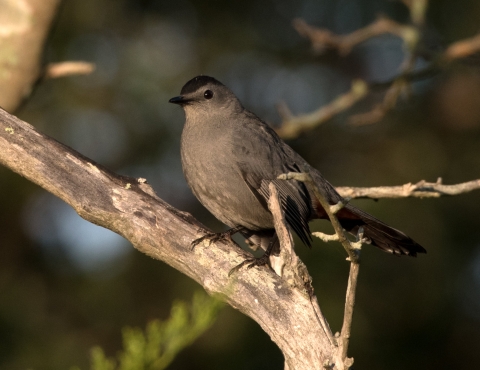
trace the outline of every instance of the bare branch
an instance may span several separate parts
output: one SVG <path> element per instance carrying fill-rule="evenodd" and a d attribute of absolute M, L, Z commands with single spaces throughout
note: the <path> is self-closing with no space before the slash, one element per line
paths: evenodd
<path fill-rule="evenodd" d="M 278 257 L 272 255 L 273 259 L 272 268 L 287 281 L 289 285 L 297 289 L 306 293 L 311 301 L 312 307 L 325 334 L 328 338 L 332 347 L 337 345 L 327 321 L 322 313 L 316 297 L 313 292 L 312 279 L 308 272 L 306 267 L 296 254 L 294 250 L 293 238 L 287 226 L 285 218 L 280 205 L 280 200 L 278 192 L 274 184 L 270 182 L 269 189 L 270 195 L 268 203 L 269 209 L 272 213 L 274 220 L 275 229 L 280 241 L 280 254 Z M 276 270 L 274 266 L 277 266 Z"/>
<path fill-rule="evenodd" d="M 342 197 L 357 198 L 370 198 L 374 199 L 385 198 L 405 198 L 409 197 L 426 198 L 437 198 L 443 196 L 452 196 L 480 189 L 480 179 L 453 185 L 443 185 L 440 177 L 436 183 L 427 182 L 422 180 L 415 184 L 409 183 L 398 186 L 362 187 L 336 187 L 336 189 Z"/>
<path fill-rule="evenodd" d="M 308 114 L 296 116 L 292 116 L 285 104 L 284 104 L 279 107 L 279 111 L 282 117 L 282 125 L 275 131 L 283 138 L 292 138 L 296 137 L 301 133 L 309 130 L 327 121 L 340 112 L 346 110 L 367 95 L 369 90 L 367 84 L 362 80 L 354 80 L 350 91 L 336 98 L 335 100 L 313 112 Z"/>
<path fill-rule="evenodd" d="M 337 234 L 327 234 L 320 232 L 313 232 L 312 235 L 319 238 L 323 241 L 326 242 L 335 241 L 339 241 L 339 238 Z"/>
<path fill-rule="evenodd" d="M 400 77 L 396 79 L 388 89 L 385 94 L 383 101 L 379 104 L 373 107 L 371 111 L 354 115 L 349 118 L 349 123 L 358 126 L 362 125 L 371 124 L 378 122 L 385 117 L 386 114 L 396 106 L 398 99 L 405 90 L 410 86 L 406 79 Z"/>
<path fill-rule="evenodd" d="M 414 51 L 419 39 L 419 31 L 415 26 L 402 25 L 385 17 L 381 17 L 372 24 L 347 35 L 336 35 L 325 29 L 319 29 L 311 26 L 301 19 L 294 19 L 293 25 L 300 35 L 307 37 L 311 40 L 313 48 L 318 51 L 323 51 L 328 48 L 335 48 L 343 55 L 348 54 L 354 46 L 376 36 L 387 33 L 393 34 L 402 38 L 408 50 Z M 352 83 L 352 89 L 347 93 L 337 98 L 332 102 L 309 114 L 293 117 L 284 103 L 279 109 L 282 119 L 282 125 L 276 130 L 282 138 L 296 138 L 300 133 L 313 128 L 330 119 L 335 115 L 349 108 L 367 95 L 370 89 L 366 82 L 358 80 Z M 395 79 L 386 94 L 382 103 L 374 107 L 372 111 L 353 117 L 352 122 L 358 125 L 376 122 L 383 118 L 387 112 L 395 106 L 400 95 L 405 91 L 408 86 L 405 76 L 412 72 L 416 57 L 411 51 L 403 64 L 401 75 Z"/>
<path fill-rule="evenodd" d="M 54 194 L 72 206 L 80 216 L 89 221 L 109 229 L 125 237 L 141 252 L 165 262 L 198 282 L 211 294 L 221 294 L 228 303 L 255 320 L 279 347 L 285 358 L 286 368 L 293 370 L 321 369 L 326 362 L 335 363 L 336 348 L 319 323 L 309 297 L 298 289 L 294 288 L 268 268 L 255 268 L 237 273 L 230 280 L 227 273 L 245 259 L 245 253 L 235 243 L 218 242 L 208 246 L 200 244 L 191 252 L 191 242 L 199 237 L 200 224 L 189 215 L 177 210 L 152 194 L 145 181 L 117 175 L 66 146 L 38 132 L 30 125 L 0 109 L 0 163 Z"/>
<path fill-rule="evenodd" d="M 328 49 L 337 49 L 342 56 L 349 53 L 353 47 L 371 38 L 387 33 L 395 35 L 403 39 L 407 55 L 402 65 L 400 74 L 391 82 L 382 102 L 376 105 L 368 112 L 355 115 L 350 118 L 350 123 L 356 125 L 374 124 L 384 118 L 386 114 L 396 106 L 399 98 L 402 94 L 410 92 L 410 81 L 415 78 L 415 66 L 417 58 L 417 50 L 421 35 L 420 31 L 425 21 L 425 15 L 428 5 L 428 0 L 402 0 L 409 9 L 413 25 L 403 25 L 385 17 L 381 17 L 371 24 L 365 27 L 346 35 L 337 35 L 325 29 L 321 29 L 308 25 L 303 19 L 294 19 L 293 26 L 299 34 L 310 39 L 313 49 L 320 53 Z M 335 115 L 347 109 L 367 95 L 373 86 L 386 84 L 368 84 L 364 82 L 360 94 L 354 93 L 354 89 L 336 99 L 331 103 L 311 113 L 293 117 L 284 103 L 279 109 L 282 117 L 282 124 L 277 130 L 280 136 L 287 138 L 293 138 L 306 131 L 330 119 Z M 440 71 L 449 62 L 455 59 L 464 58 L 480 51 L 480 35 L 454 43 L 427 68 L 429 72 L 434 71 Z"/>
<path fill-rule="evenodd" d="M 327 214 L 338 237 L 338 241 L 342 244 L 348 255 L 350 261 L 357 261 L 358 259 L 357 251 L 351 246 L 349 241 L 346 235 L 346 232 L 341 225 L 338 219 L 332 211 L 332 206 L 328 202 L 325 194 L 323 194 L 323 189 L 316 186 L 311 177 L 309 173 L 305 173 L 289 172 L 289 173 L 281 175 L 277 178 L 287 180 L 292 179 L 304 182 L 308 188 L 312 190 L 316 197 Z M 334 209 L 338 211 L 338 207 L 335 205 L 333 205 Z"/>
<path fill-rule="evenodd" d="M 444 60 L 451 61 L 457 59 L 464 58 L 476 53 L 480 52 L 480 34 L 479 34 L 471 38 L 458 41 L 450 45 L 444 53 L 443 56 Z"/>
<path fill-rule="evenodd" d="M 290 268 L 297 266 L 299 259 L 294 250 L 293 238 L 286 224 L 286 221 L 283 213 L 281 210 L 279 196 L 274 184 L 272 182 L 269 186 L 270 196 L 268 202 L 268 207 L 273 216 L 275 229 L 281 246 L 279 255 L 271 254 L 270 257 L 271 266 L 278 275 L 284 277 L 289 274 L 288 272 L 284 273 L 284 267 Z M 296 284 L 294 280 L 290 282 L 291 287 L 295 285 L 303 287 L 303 284 Z M 285 279 L 288 281 L 288 277 Z"/>
<path fill-rule="evenodd" d="M 360 265 L 357 260 L 357 262 L 351 261 L 350 266 L 346 297 L 344 313 L 344 318 L 340 335 L 340 341 L 339 346 L 341 351 L 341 355 L 340 355 L 344 362 L 347 369 L 353 365 L 353 358 L 347 358 L 349 342 L 351 334 L 351 329 L 356 296 L 356 290 L 358 279 L 359 269 Z"/>
<path fill-rule="evenodd" d="M 403 3 L 409 8 L 410 12 L 410 16 L 412 20 L 413 23 L 418 26 L 423 25 L 425 21 L 425 17 L 426 11 L 428 7 L 428 0 L 402 0 Z"/>
<path fill-rule="evenodd" d="M 377 19 L 376 21 L 365 27 L 345 35 L 337 35 L 326 29 L 321 29 L 308 25 L 304 20 L 296 18 L 293 22 L 293 26 L 300 35 L 310 39 L 313 49 L 318 52 L 323 52 L 328 49 L 337 49 L 341 55 L 345 55 L 349 53 L 353 47 L 371 38 L 384 34 L 393 34 L 403 39 L 408 44 L 417 42 L 418 36 L 418 32 L 416 28 L 408 25 L 404 25 L 382 16 Z"/>
<path fill-rule="evenodd" d="M 293 179 L 304 182 L 308 188 L 314 192 L 315 196 L 322 206 L 329 218 L 336 233 L 336 237 L 323 234 L 324 233 L 314 233 L 315 236 L 319 236 L 324 240 L 328 241 L 337 240 L 341 242 L 349 257 L 347 258 L 351 263 L 347 289 L 343 323 L 341 333 L 336 335 L 337 340 L 338 350 L 335 355 L 337 364 L 341 364 L 340 368 L 349 369 L 353 363 L 353 358 L 347 357 L 356 293 L 356 288 L 358 279 L 360 250 L 361 246 L 364 241 L 362 227 L 359 232 L 357 243 L 351 243 L 347 237 L 346 233 L 335 214 L 346 205 L 346 201 L 335 205 L 330 205 L 324 192 L 323 188 L 316 186 L 309 173 L 297 173 L 291 172 L 289 173 L 280 175 L 278 179 Z"/>
<path fill-rule="evenodd" d="M 45 69 L 44 78 L 49 79 L 64 77 L 74 75 L 87 75 L 92 73 L 95 69 L 95 64 L 93 63 L 82 61 L 66 61 L 68 62 L 51 63 L 47 65 Z"/>

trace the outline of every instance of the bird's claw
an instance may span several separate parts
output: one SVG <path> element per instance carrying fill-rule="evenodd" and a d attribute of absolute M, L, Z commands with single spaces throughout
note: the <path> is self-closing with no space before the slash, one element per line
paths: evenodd
<path fill-rule="evenodd" d="M 207 232 L 207 234 L 201 237 L 194 240 L 191 244 L 191 250 L 192 250 L 199 244 L 206 240 L 208 241 L 208 246 L 209 244 L 217 242 L 221 240 L 229 240 L 230 242 L 231 238 L 230 235 L 223 235 L 226 233 L 219 233 Z"/>
<path fill-rule="evenodd" d="M 243 262 L 231 269 L 228 275 L 229 277 L 234 273 L 241 269 L 242 267 L 246 265 L 246 269 L 248 270 L 254 267 L 259 266 L 263 266 L 265 265 L 271 268 L 269 264 L 269 256 L 264 256 L 257 258 L 253 257 L 245 259 Z"/>
<path fill-rule="evenodd" d="M 208 240 L 208 244 L 214 243 L 219 241 L 223 241 L 232 242 L 232 235 L 242 230 L 244 228 L 242 227 L 235 227 L 230 229 L 223 232 L 218 233 L 210 232 L 206 230 L 200 230 L 206 234 L 201 237 L 196 239 L 191 243 L 191 250 L 193 250 L 197 245 L 206 240 Z"/>

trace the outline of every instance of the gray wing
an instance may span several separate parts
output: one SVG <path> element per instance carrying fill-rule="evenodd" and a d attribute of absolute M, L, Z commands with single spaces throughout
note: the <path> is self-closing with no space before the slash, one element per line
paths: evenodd
<path fill-rule="evenodd" d="M 280 174 L 290 172 L 301 172 L 295 157 L 291 155 L 290 151 L 300 158 L 291 148 L 287 146 L 269 126 L 254 116 L 256 120 L 252 118 L 248 123 L 248 130 L 239 131 L 234 141 L 234 149 L 236 158 L 240 158 L 237 162 L 238 168 L 245 183 L 264 208 L 268 210 L 267 204 L 270 194 L 269 187 L 270 182 L 274 184 L 280 196 L 281 206 L 288 224 L 306 245 L 311 246 L 311 234 L 308 224 L 312 214 L 311 199 L 304 184 L 294 180 L 282 180 L 276 179 Z M 245 132 L 249 132 L 249 137 L 244 137 Z"/>

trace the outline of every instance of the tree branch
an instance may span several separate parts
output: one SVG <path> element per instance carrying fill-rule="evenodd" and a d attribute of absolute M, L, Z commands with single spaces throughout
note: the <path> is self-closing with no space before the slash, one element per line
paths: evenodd
<path fill-rule="evenodd" d="M 304 132 L 310 130 L 322 123 L 327 121 L 339 113 L 349 108 L 364 97 L 366 96 L 369 91 L 368 85 L 362 80 L 357 80 L 352 82 L 352 87 L 350 91 L 336 98 L 335 100 L 328 104 L 311 113 L 297 116 L 292 115 L 285 103 L 278 106 L 278 110 L 282 118 L 282 125 L 276 130 L 280 137 L 287 139 L 294 138 Z"/>
<path fill-rule="evenodd" d="M 445 61 L 451 61 L 456 59 L 465 58 L 473 54 L 480 52 L 480 34 L 476 35 L 476 36 L 466 39 L 458 41 L 450 45 L 444 53 L 443 57 Z"/>
<path fill-rule="evenodd" d="M 368 26 L 357 30 L 349 34 L 343 35 L 337 35 L 326 29 L 320 29 L 309 25 L 302 19 L 297 18 L 293 22 L 293 26 L 300 35 L 306 37 L 311 41 L 313 49 L 318 52 L 323 52 L 328 49 L 337 49 L 342 56 L 350 53 L 353 47 L 371 38 L 387 33 L 395 35 L 403 39 L 407 42 L 414 42 L 418 37 L 418 32 L 414 26 L 404 25 L 382 16 Z"/>
<path fill-rule="evenodd" d="M 410 11 L 411 25 L 400 24 L 385 17 L 380 17 L 369 25 L 346 35 L 337 35 L 328 30 L 314 27 L 308 24 L 302 19 L 294 19 L 293 26 L 299 34 L 309 39 L 315 52 L 322 53 L 329 49 L 336 49 L 341 56 L 350 53 L 353 47 L 369 39 L 386 33 L 398 36 L 403 40 L 406 54 L 400 73 L 391 81 L 379 83 L 369 83 L 359 80 L 355 81 L 350 91 L 338 97 L 328 104 L 311 113 L 295 116 L 291 114 L 285 103 L 280 105 L 279 111 L 283 121 L 277 131 L 282 138 L 294 138 L 302 133 L 327 121 L 341 112 L 346 110 L 365 97 L 369 91 L 380 87 L 387 88 L 381 103 L 375 105 L 370 111 L 352 116 L 349 120 L 351 124 L 362 125 L 375 123 L 384 118 L 387 113 L 395 107 L 402 94 L 407 95 L 410 91 L 410 81 L 431 76 L 439 72 L 455 59 L 465 58 L 480 51 L 480 35 L 453 43 L 444 52 L 433 55 L 431 64 L 424 71 L 414 71 L 419 52 L 425 16 L 428 4 L 428 0 L 402 0 Z M 356 90 L 355 86 L 362 86 Z"/>
<path fill-rule="evenodd" d="M 350 261 L 355 261 L 358 259 L 357 250 L 353 248 L 348 239 L 346 232 L 341 225 L 338 219 L 335 215 L 346 203 L 340 202 L 338 204 L 332 205 L 328 203 L 327 198 L 322 189 L 315 185 L 309 173 L 305 173 L 289 172 L 289 173 L 281 175 L 277 178 L 287 180 L 292 179 L 304 182 L 307 187 L 312 190 L 320 204 L 327 214 L 338 237 L 338 241 L 342 244 L 348 255 Z"/>
<path fill-rule="evenodd" d="M 358 239 L 356 243 L 351 243 L 348 238 L 336 215 L 336 213 L 346 205 L 346 202 L 342 202 L 332 205 L 327 201 L 327 197 L 323 188 L 316 186 L 309 173 L 299 173 L 291 172 L 289 173 L 280 175 L 278 179 L 293 179 L 304 182 L 307 187 L 311 189 L 327 214 L 335 231 L 335 237 L 326 237 L 322 234 L 321 238 L 325 241 L 329 241 L 333 240 L 340 241 L 347 253 L 350 264 L 350 270 L 347 288 L 344 316 L 341 333 L 336 334 L 338 349 L 335 354 L 337 366 L 340 364 L 342 369 L 349 369 L 353 364 L 353 358 L 347 357 L 356 293 L 356 288 L 358 279 L 360 252 L 361 246 L 364 241 L 363 236 L 363 228 L 359 229 Z"/>
<path fill-rule="evenodd" d="M 58 78 L 63 77 L 75 75 L 87 75 L 92 73 L 95 69 L 95 64 L 89 62 L 81 61 L 67 61 L 65 62 L 51 63 L 46 66 L 44 71 L 43 78 L 48 79 Z"/>
<path fill-rule="evenodd" d="M 309 297 L 267 268 L 256 268 L 240 271 L 229 279 L 227 273 L 245 259 L 245 253 L 234 243 L 219 242 L 208 246 L 200 243 L 192 252 L 190 246 L 192 241 L 201 236 L 197 231 L 201 225 L 190 216 L 177 210 L 158 198 L 144 181 L 117 175 L 68 147 L 37 131 L 30 125 L 0 109 L 0 163 L 54 194 L 72 206 L 80 216 L 91 222 L 109 229 L 123 236 L 130 241 L 137 250 L 170 265 L 198 282 L 211 294 L 221 295 L 231 305 L 255 320 L 279 347 L 283 354 L 287 369 L 320 369 L 326 363 L 335 363 L 335 348 L 319 323 Z"/>
<path fill-rule="evenodd" d="M 415 184 L 409 183 L 398 186 L 362 187 L 336 187 L 336 189 L 342 197 L 349 198 L 370 198 L 374 199 L 385 198 L 405 198 L 409 197 L 426 198 L 437 198 L 443 196 L 452 196 L 480 189 L 480 179 L 470 181 L 453 185 L 444 185 L 441 178 L 439 178 L 436 183 L 427 182 L 422 180 Z"/>
<path fill-rule="evenodd" d="M 0 3 L 0 12 L 7 15 L 2 17 L 2 23 L 0 27 L 0 71 L 0 106 L 9 111 L 14 111 L 30 93 L 41 73 L 40 62 L 46 39 L 53 19 L 56 14 L 60 0 L 25 0 L 23 1 L 4 1 Z"/>
<path fill-rule="evenodd" d="M 349 342 L 351 334 L 351 329 L 353 318 L 354 307 L 356 298 L 356 290 L 358 279 L 359 269 L 360 265 L 358 261 L 351 261 L 350 266 L 346 297 L 344 313 L 344 318 L 341 332 L 339 336 L 340 357 L 343 361 L 347 369 L 353 365 L 353 358 L 347 358 Z"/>
<path fill-rule="evenodd" d="M 310 298 L 312 307 L 316 314 L 319 323 L 332 346 L 336 346 L 336 341 L 331 331 L 329 324 L 322 313 L 313 289 L 311 276 L 310 276 L 306 267 L 296 254 L 294 250 L 293 238 L 287 226 L 286 220 L 281 208 L 279 194 L 274 184 L 270 183 L 269 187 L 270 195 L 268 203 L 269 210 L 272 212 L 276 232 L 279 238 L 280 246 L 280 256 L 271 255 L 270 258 L 272 267 L 278 275 L 283 277 L 291 287 L 298 289 Z"/>
<path fill-rule="evenodd" d="M 403 39 L 408 54 L 402 66 L 402 72 L 391 83 L 382 102 L 374 107 L 371 111 L 356 115 L 350 119 L 351 123 L 358 125 L 374 123 L 382 119 L 388 111 L 395 107 L 399 97 L 409 86 L 408 77 L 413 71 L 416 59 L 416 50 L 420 36 L 419 28 L 414 26 L 401 24 L 382 16 L 369 25 L 346 35 L 336 35 L 327 30 L 310 26 L 302 19 L 294 20 L 293 25 L 299 34 L 310 39 L 314 50 L 321 52 L 329 48 L 337 49 L 341 55 L 349 54 L 353 47 L 371 38 L 387 33 L 395 35 Z M 308 122 L 310 127 L 318 125 L 351 106 L 359 100 L 366 96 L 371 87 L 362 81 L 364 85 L 364 93 L 349 105 L 344 105 L 329 116 L 313 122 Z M 426 4 L 424 0 L 419 0 L 409 4 L 412 15 L 418 22 L 422 23 Z M 310 114 L 297 117 L 290 117 L 290 121 L 294 121 L 300 127 L 305 125 L 305 120 Z M 283 122 L 279 130 L 281 133 L 284 125 L 291 125 L 289 120 Z M 333 105 L 335 101 L 318 110 L 324 110 Z M 298 136 L 299 132 L 288 137 Z M 290 127 L 290 131 L 294 131 L 294 127 Z"/>

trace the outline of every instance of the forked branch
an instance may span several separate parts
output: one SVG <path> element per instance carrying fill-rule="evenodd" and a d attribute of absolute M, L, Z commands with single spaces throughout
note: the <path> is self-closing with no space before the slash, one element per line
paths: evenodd
<path fill-rule="evenodd" d="M 348 109 L 368 95 L 369 91 L 380 88 L 385 90 L 384 97 L 381 102 L 375 105 L 370 111 L 352 116 L 349 120 L 351 124 L 360 125 L 369 124 L 377 122 L 384 118 L 386 114 L 396 106 L 399 98 L 410 94 L 410 81 L 426 78 L 438 73 L 449 66 L 452 61 L 465 58 L 480 51 L 480 35 L 452 43 L 442 52 L 432 52 L 422 45 L 426 10 L 428 6 L 428 0 L 403 0 L 410 12 L 411 24 L 401 24 L 384 16 L 380 17 L 372 23 L 349 34 L 339 35 L 328 30 L 315 27 L 308 24 L 302 19 L 293 20 L 293 26 L 300 35 L 310 40 L 313 50 L 319 53 L 323 53 L 327 50 L 337 50 L 339 54 L 343 56 L 351 52 L 354 47 L 372 38 L 385 34 L 395 35 L 403 40 L 405 55 L 405 59 L 397 76 L 390 81 L 378 83 L 369 83 L 359 80 L 354 81 L 352 89 L 336 98 L 331 102 L 311 113 L 296 116 L 291 113 L 286 104 L 282 103 L 279 107 L 282 122 L 277 131 L 283 138 L 294 138 L 304 132 L 329 120 L 334 116 Z M 429 53 L 430 66 L 421 71 L 414 69 L 421 49 L 423 53 Z"/>
<path fill-rule="evenodd" d="M 350 263 L 350 269 L 348 281 L 343 322 L 341 332 L 336 334 L 337 342 L 337 350 L 335 354 L 336 366 L 342 363 L 340 368 L 349 369 L 353 363 L 353 358 L 347 357 L 356 295 L 356 288 L 358 280 L 360 251 L 363 241 L 363 233 L 360 229 L 357 242 L 352 243 L 348 238 L 336 215 L 337 212 L 346 205 L 346 201 L 332 205 L 328 203 L 326 195 L 322 188 L 315 185 L 309 173 L 295 173 L 291 172 L 289 173 L 280 175 L 278 179 L 284 179 L 286 180 L 293 179 L 304 182 L 309 189 L 311 189 L 327 214 L 335 231 L 335 237 L 330 236 L 324 239 L 329 241 L 334 240 L 339 240 L 347 252 Z"/>

